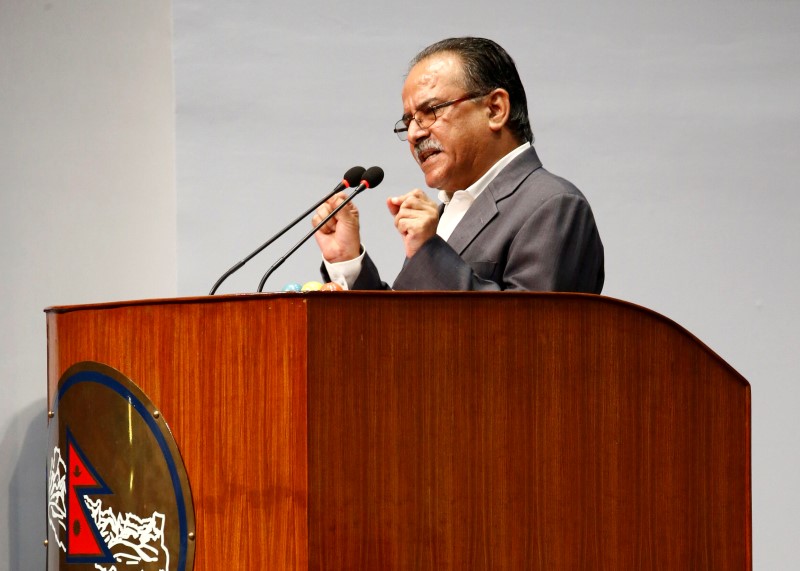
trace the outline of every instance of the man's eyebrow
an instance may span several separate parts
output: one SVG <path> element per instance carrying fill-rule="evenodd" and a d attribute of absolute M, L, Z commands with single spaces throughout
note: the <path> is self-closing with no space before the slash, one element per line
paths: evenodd
<path fill-rule="evenodd" d="M 425 100 L 418 106 L 416 110 L 425 109 L 435 104 L 440 101 L 439 97 L 432 97 L 426 100 Z M 410 113 L 404 113 L 401 119 L 404 120 L 410 120 L 414 116 Z"/>

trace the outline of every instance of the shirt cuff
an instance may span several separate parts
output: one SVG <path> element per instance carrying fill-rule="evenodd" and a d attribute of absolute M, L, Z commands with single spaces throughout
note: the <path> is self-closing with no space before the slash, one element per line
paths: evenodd
<path fill-rule="evenodd" d="M 365 251 L 362 245 L 359 256 L 353 259 L 341 262 L 329 262 L 323 258 L 323 262 L 331 281 L 338 284 L 345 290 L 349 290 L 355 282 L 361 272 L 363 259 L 365 255 Z"/>

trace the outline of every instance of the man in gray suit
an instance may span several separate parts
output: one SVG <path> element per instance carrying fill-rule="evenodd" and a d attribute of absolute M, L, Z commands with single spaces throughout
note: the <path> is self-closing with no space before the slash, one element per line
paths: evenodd
<path fill-rule="evenodd" d="M 401 140 L 407 140 L 412 154 L 424 173 L 427 187 L 439 189 L 440 207 L 419 188 L 386 201 L 405 246 L 406 261 L 393 285 L 394 289 L 440 290 L 527 290 L 601 293 L 604 279 L 603 248 L 589 203 L 574 185 L 544 170 L 532 144 L 533 137 L 528 117 L 525 92 L 512 58 L 496 43 L 483 38 L 451 38 L 429 46 L 413 59 L 402 93 L 404 115 L 394 128 Z M 357 209 L 351 202 L 315 235 L 324 258 L 323 276 L 350 289 L 386 289 L 372 261 L 361 246 Z M 315 225 L 343 200 L 342 193 L 321 206 L 312 220 Z"/>

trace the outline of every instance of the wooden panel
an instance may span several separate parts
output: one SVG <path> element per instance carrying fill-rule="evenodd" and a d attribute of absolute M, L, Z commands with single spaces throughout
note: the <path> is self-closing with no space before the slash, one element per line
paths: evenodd
<path fill-rule="evenodd" d="M 651 568 L 749 569 L 751 565 L 750 462 L 750 393 L 745 380 L 684 330 L 653 313 L 604 297 L 554 294 L 386 293 L 347 292 L 338 294 L 232 296 L 54 309 L 48 313 L 50 396 L 61 373 L 77 360 L 96 360 L 115 367 L 134 380 L 162 410 L 181 448 L 195 497 L 198 533 L 195 569 L 590 569 Z"/>
<path fill-rule="evenodd" d="M 137 383 L 161 411 L 170 426 L 183 457 L 193 491 L 197 533 L 194 570 L 215 571 L 222 569 L 301 569 L 307 567 L 307 512 L 305 356 L 306 338 L 304 300 L 263 297 L 259 299 L 178 300 L 54 310 L 48 313 L 49 349 L 49 400 L 51 404 L 59 376 L 73 363 L 85 360 L 99 361 L 117 369 Z"/>
<path fill-rule="evenodd" d="M 310 307 L 309 338 L 321 341 L 309 347 L 309 408 L 310 556 L 312 569 L 746 569 L 750 568 L 750 467 L 749 384 L 682 329 L 652 313 L 613 300 L 585 296 L 438 294 L 395 294 L 390 297 L 349 296 L 330 303 L 314 300 Z"/>

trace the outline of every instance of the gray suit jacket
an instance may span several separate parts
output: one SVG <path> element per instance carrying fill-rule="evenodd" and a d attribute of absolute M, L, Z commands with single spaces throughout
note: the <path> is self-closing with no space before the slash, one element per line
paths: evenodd
<path fill-rule="evenodd" d="M 474 202 L 446 242 L 437 236 L 431 239 L 411 258 L 407 259 L 392 288 L 400 290 L 520 290 L 600 293 L 604 282 L 604 251 L 590 206 L 580 191 L 571 183 L 550 173 L 544 169 L 532 146 L 504 168 Z M 388 287 L 381 279 L 372 260 L 365 256 L 363 268 L 352 289 L 380 289 Z"/>

